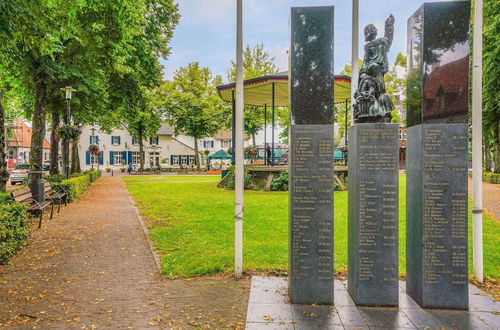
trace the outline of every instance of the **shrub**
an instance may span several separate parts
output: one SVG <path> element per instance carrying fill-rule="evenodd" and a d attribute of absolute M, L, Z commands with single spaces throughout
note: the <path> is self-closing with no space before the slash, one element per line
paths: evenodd
<path fill-rule="evenodd" d="M 231 166 L 226 176 L 219 182 L 218 186 L 219 188 L 223 188 L 234 189 L 235 185 L 235 167 Z M 253 178 L 251 174 L 250 174 L 248 170 L 245 170 L 244 175 L 244 189 L 253 189 L 254 187 L 252 180 Z"/>
<path fill-rule="evenodd" d="M 122 167 L 121 169 L 120 167 L 120 170 L 123 174 L 126 170 L 126 168 Z"/>
<path fill-rule="evenodd" d="M 29 235 L 27 216 L 25 209 L 22 204 L 12 201 L 8 194 L 0 194 L 0 264 L 3 264 L 9 260 L 22 246 L 24 241 Z"/>
<path fill-rule="evenodd" d="M 485 182 L 495 184 L 500 184 L 500 174 L 498 173 L 488 172 L 484 172 L 483 175 L 483 182 Z"/>
<path fill-rule="evenodd" d="M 289 173 L 288 171 L 284 171 L 279 174 L 279 176 L 274 178 L 271 183 L 271 188 L 270 186 L 271 191 L 288 191 L 288 187 Z"/>
<path fill-rule="evenodd" d="M 62 174 L 51 174 L 53 175 L 48 175 L 44 177 L 45 181 L 47 181 L 51 183 L 52 184 L 59 183 L 65 180 L 66 179 L 66 175 Z"/>
<path fill-rule="evenodd" d="M 111 168 L 107 168 L 105 169 L 107 173 L 110 173 L 111 172 Z"/>
<path fill-rule="evenodd" d="M 83 193 L 91 184 L 90 175 L 84 175 L 82 176 L 68 179 L 54 185 L 54 189 L 58 190 L 58 191 L 67 193 L 69 201 L 73 201 L 79 198 Z"/>

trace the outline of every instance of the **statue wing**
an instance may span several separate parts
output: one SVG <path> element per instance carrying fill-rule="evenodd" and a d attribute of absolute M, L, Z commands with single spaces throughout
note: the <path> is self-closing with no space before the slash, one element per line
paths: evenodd
<path fill-rule="evenodd" d="M 395 19 L 393 15 L 392 14 L 386 19 L 385 24 L 385 33 L 384 37 L 387 38 L 388 42 L 388 47 L 390 48 L 392 44 L 394 35 L 394 25 Z"/>

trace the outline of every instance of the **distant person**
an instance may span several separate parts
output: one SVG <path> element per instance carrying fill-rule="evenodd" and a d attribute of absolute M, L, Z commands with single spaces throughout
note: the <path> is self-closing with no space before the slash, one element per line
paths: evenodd
<path fill-rule="evenodd" d="M 133 171 L 133 167 L 131 161 L 128 166 L 128 169 L 127 170 L 129 175 L 131 175 L 132 171 Z"/>
<path fill-rule="evenodd" d="M 266 157 L 265 162 L 266 165 L 270 165 L 270 163 L 272 152 L 270 147 L 268 143 L 266 143 L 265 149 L 265 153 Z"/>

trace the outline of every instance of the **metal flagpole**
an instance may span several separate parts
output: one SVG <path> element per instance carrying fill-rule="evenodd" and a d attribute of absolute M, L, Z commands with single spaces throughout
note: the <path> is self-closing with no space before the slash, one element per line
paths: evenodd
<path fill-rule="evenodd" d="M 242 55 L 243 45 L 242 14 L 243 8 L 242 0 L 237 0 L 237 22 L 236 55 L 236 87 L 235 110 L 236 119 L 235 122 L 236 139 L 235 144 L 235 160 L 236 164 L 235 169 L 235 276 L 242 276 L 243 262 L 243 223 L 244 201 L 243 195 L 244 185 L 243 179 L 244 175 L 243 138 L 244 137 L 243 130 L 243 106 L 244 102 L 243 87 L 243 60 Z"/>
<path fill-rule="evenodd" d="M 482 213 L 482 32 L 483 16 L 482 12 L 483 0 L 474 0 L 474 20 L 473 43 L 473 58 L 472 81 L 472 169 L 473 173 L 472 177 L 473 185 L 473 207 L 472 211 L 473 215 L 473 270 L 476 278 L 479 282 L 483 283 L 483 248 L 482 225 L 483 218 Z"/>
<path fill-rule="evenodd" d="M 358 60 L 359 56 L 358 52 L 359 40 L 359 0 L 353 0 L 352 3 L 352 52 L 351 61 L 352 65 L 351 82 L 351 108 L 355 101 L 354 98 L 354 94 L 358 85 L 358 77 L 359 73 L 358 66 Z M 354 118 L 352 114 L 351 119 L 351 124 L 354 124 Z"/>

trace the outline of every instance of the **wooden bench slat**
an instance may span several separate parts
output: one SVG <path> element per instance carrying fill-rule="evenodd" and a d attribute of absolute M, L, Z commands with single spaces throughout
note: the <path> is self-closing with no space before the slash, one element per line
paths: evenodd
<path fill-rule="evenodd" d="M 17 197 L 21 195 L 30 194 L 31 196 L 31 192 L 29 188 L 23 188 L 25 189 L 21 189 L 14 191 L 11 193 L 13 197 Z"/>

